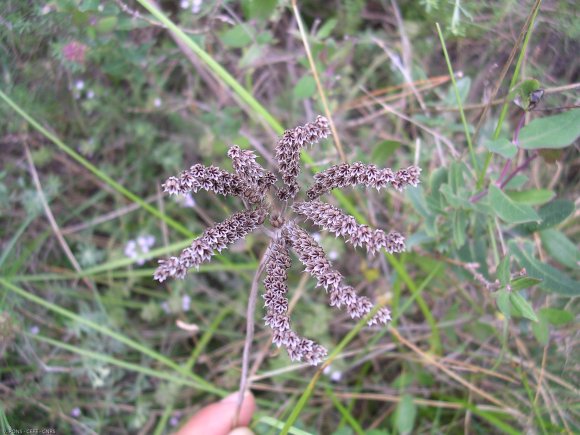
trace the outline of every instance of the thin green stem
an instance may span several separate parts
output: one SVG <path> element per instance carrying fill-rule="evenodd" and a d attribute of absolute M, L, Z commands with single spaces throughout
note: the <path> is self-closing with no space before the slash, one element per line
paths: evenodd
<path fill-rule="evenodd" d="M 537 0 L 533 7 L 531 14 L 531 17 L 517 62 L 510 82 L 509 89 L 510 90 L 514 88 L 519 78 L 520 69 L 524 59 L 537 15 L 539 12 L 542 1 L 541 0 Z M 507 98 L 503 103 L 498 122 L 493 135 L 493 140 L 498 139 L 505 119 L 506 118 L 510 102 Z M 478 189 L 483 188 L 485 175 L 493 157 L 493 153 L 487 152 L 486 159 L 479 177 L 477 185 Z"/>
<path fill-rule="evenodd" d="M 436 26 L 446 62 L 456 98 L 466 138 L 474 170 L 477 174 L 478 167 L 474 149 L 472 142 L 468 124 L 466 119 L 460 94 L 457 85 L 453 69 L 447 50 L 443 35 L 438 22 Z"/>
<path fill-rule="evenodd" d="M 55 135 L 42 126 L 23 109 L 13 101 L 10 97 L 0 90 L 0 98 L 4 100 L 10 107 L 30 124 L 34 128 L 54 143 L 59 148 L 79 163 L 112 188 L 123 195 L 130 200 L 138 204 L 144 209 L 156 217 L 162 220 L 174 229 L 186 236 L 192 238 L 194 234 L 178 222 L 172 219 L 117 182 L 64 143 Z"/>
<path fill-rule="evenodd" d="M 51 303 L 14 285 L 3 278 L 0 278 L 0 284 L 14 293 L 34 303 L 42 306 L 49 310 L 65 317 L 114 339 L 143 354 L 171 368 L 181 375 L 184 375 L 192 379 L 197 383 L 199 388 L 209 392 L 217 393 L 221 391 L 202 378 L 188 371 L 163 355 L 129 338 L 79 315 L 57 305 Z"/>
<path fill-rule="evenodd" d="M 172 32 L 207 65 L 214 74 L 225 83 L 239 96 L 242 101 L 265 121 L 277 134 L 281 134 L 284 130 L 281 124 L 242 86 L 237 81 L 233 76 L 196 43 L 189 37 L 161 11 L 148 0 L 136 0 L 168 29 Z"/>

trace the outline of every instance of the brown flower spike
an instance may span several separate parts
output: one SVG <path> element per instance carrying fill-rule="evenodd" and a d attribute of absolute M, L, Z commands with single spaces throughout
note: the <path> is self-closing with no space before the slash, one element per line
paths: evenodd
<path fill-rule="evenodd" d="M 236 174 L 215 167 L 196 164 L 176 177 L 170 177 L 163 185 L 164 191 L 182 195 L 202 189 L 223 195 L 239 196 L 243 201 L 246 209 L 209 228 L 178 256 L 161 260 L 153 278 L 161 282 L 170 277 L 184 278 L 188 270 L 210 260 L 213 255 L 263 225 L 268 215 L 274 234 L 263 260 L 266 272 L 263 297 L 266 310 L 265 324 L 273 330 L 273 343 L 285 347 L 291 359 L 316 365 L 324 359 L 327 353 L 325 348 L 293 331 L 288 313 L 288 270 L 291 266 L 290 247 L 306 270 L 327 293 L 330 306 L 344 309 L 354 319 L 362 318 L 371 312 L 373 305 L 370 299 L 356 295 L 354 288 L 346 283 L 341 273 L 333 268 L 323 249 L 305 230 L 298 226 L 291 212 L 340 237 L 355 247 L 364 246 L 371 255 L 382 249 L 390 253 L 399 253 L 405 250 L 404 237 L 396 231 L 388 232 L 358 224 L 354 218 L 332 205 L 318 200 L 322 195 L 334 189 L 360 184 L 377 189 L 391 187 L 400 191 L 408 185 L 415 186 L 419 183 L 420 168 L 414 166 L 394 172 L 390 169 L 380 169 L 373 165 L 360 163 L 336 165 L 314 175 L 314 183 L 307 192 L 308 201 L 293 201 L 300 189 L 297 180 L 300 169 L 299 163 L 301 150 L 308 145 L 312 145 L 329 136 L 331 132 L 326 118 L 318 116 L 314 122 L 285 131 L 277 144 L 275 154 L 278 170 L 283 186 L 278 189 L 275 175 L 262 167 L 257 161 L 254 153 L 234 145 L 227 151 Z M 368 325 L 385 324 L 391 319 L 388 308 L 382 308 L 369 320 Z"/>

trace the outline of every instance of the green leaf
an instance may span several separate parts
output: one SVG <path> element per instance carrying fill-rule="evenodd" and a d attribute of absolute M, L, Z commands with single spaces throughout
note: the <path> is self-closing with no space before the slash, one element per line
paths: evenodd
<path fill-rule="evenodd" d="M 118 21 L 117 17 L 113 16 L 109 16 L 111 17 L 106 17 L 99 20 L 96 25 L 95 28 L 99 33 L 106 33 L 110 32 L 114 30 L 116 26 Z"/>
<path fill-rule="evenodd" d="M 498 154 L 505 158 L 513 158 L 517 152 L 517 148 L 511 141 L 506 138 L 499 138 L 495 140 L 489 139 L 483 142 L 486 149 L 491 152 Z"/>
<path fill-rule="evenodd" d="M 458 249 L 462 247 L 465 243 L 466 237 L 466 228 L 468 223 L 467 218 L 466 212 L 462 210 L 456 210 L 453 214 L 453 236 L 455 244 Z"/>
<path fill-rule="evenodd" d="M 321 27 L 316 36 L 320 39 L 324 39 L 328 37 L 336 26 L 338 22 L 339 21 L 335 18 L 331 18 L 326 21 Z"/>
<path fill-rule="evenodd" d="M 543 281 L 539 279 L 530 277 L 525 276 L 527 277 L 519 277 L 514 279 L 510 282 L 510 286 L 512 290 L 513 291 L 517 291 L 531 287 L 538 284 Z"/>
<path fill-rule="evenodd" d="M 519 136 L 519 147 L 526 149 L 555 148 L 563 148 L 573 143 L 580 135 L 580 110 L 573 109 L 557 115 L 536 119 L 521 129 Z"/>
<path fill-rule="evenodd" d="M 248 46 L 252 41 L 252 37 L 249 31 L 249 27 L 239 24 L 219 34 L 219 37 L 223 44 L 229 47 L 236 48 L 240 48 Z"/>
<path fill-rule="evenodd" d="M 540 231 L 554 226 L 560 223 L 573 213 L 575 207 L 573 202 L 562 199 L 558 199 L 544 205 L 537 211 L 541 221 L 537 223 L 528 223 L 521 226 L 525 231 L 532 232 Z"/>
<path fill-rule="evenodd" d="M 545 318 L 544 319 L 540 314 L 538 322 L 532 324 L 532 330 L 536 338 L 540 344 L 545 345 L 548 343 L 550 330 L 549 324 Z"/>
<path fill-rule="evenodd" d="M 316 88 L 316 83 L 313 77 L 309 75 L 306 75 L 301 78 L 295 86 L 293 90 L 293 94 L 295 98 L 300 99 L 305 99 L 310 97 L 315 94 Z"/>
<path fill-rule="evenodd" d="M 250 19 L 256 18 L 260 20 L 267 20 L 272 14 L 278 4 L 278 0 L 249 0 L 242 3 L 245 11 L 247 15 Z"/>
<path fill-rule="evenodd" d="M 508 223 L 520 223 L 534 221 L 539 221 L 540 219 L 537 213 L 528 205 L 515 203 L 496 186 L 492 184 L 489 188 L 489 199 L 492 207 L 501 219 Z"/>
<path fill-rule="evenodd" d="M 509 294 L 505 288 L 501 288 L 496 294 L 496 300 L 497 306 L 500 312 L 507 318 L 511 318 L 511 304 L 509 298 Z"/>
<path fill-rule="evenodd" d="M 371 158 L 372 162 L 377 164 L 377 165 L 383 162 L 386 162 L 391 155 L 402 145 L 401 142 L 396 141 L 392 140 L 387 140 L 380 142 L 374 146 Z"/>
<path fill-rule="evenodd" d="M 560 326 L 572 322 L 574 319 L 574 315 L 570 312 L 565 310 L 547 307 L 546 307 L 539 310 L 540 317 L 544 317 L 551 324 L 556 326 Z"/>
<path fill-rule="evenodd" d="M 500 283 L 505 286 L 509 281 L 510 279 L 510 256 L 506 255 L 500 262 L 497 268 L 496 275 L 497 273 L 497 279 L 499 279 Z"/>
<path fill-rule="evenodd" d="M 416 406 L 412 397 L 408 394 L 404 394 L 401 398 L 400 402 L 398 403 L 395 416 L 396 416 L 395 425 L 397 429 L 400 434 L 408 434 L 412 432 L 415 422 L 417 411 Z"/>
<path fill-rule="evenodd" d="M 514 292 L 509 293 L 509 298 L 512 305 L 521 313 L 522 317 L 526 318 L 535 322 L 539 320 L 532 307 L 526 299 L 518 293 Z"/>
<path fill-rule="evenodd" d="M 540 238 L 545 249 L 552 257 L 555 260 L 564 265 L 573 269 L 578 267 L 578 263 L 580 260 L 580 251 L 575 244 L 561 232 L 555 229 L 548 229 L 540 231 Z"/>
<path fill-rule="evenodd" d="M 525 267 L 528 276 L 543 280 L 538 286 L 544 290 L 566 296 L 580 296 L 580 283 L 575 281 L 562 272 L 547 264 L 541 262 L 532 257 L 528 252 L 519 248 L 515 240 L 510 240 L 508 244 L 510 251 L 514 256 L 522 267 Z"/>
<path fill-rule="evenodd" d="M 553 199 L 555 192 L 551 190 L 547 189 L 529 189 L 531 190 L 519 191 L 507 191 L 505 192 L 514 202 L 522 204 L 533 205 L 541 205 Z"/>

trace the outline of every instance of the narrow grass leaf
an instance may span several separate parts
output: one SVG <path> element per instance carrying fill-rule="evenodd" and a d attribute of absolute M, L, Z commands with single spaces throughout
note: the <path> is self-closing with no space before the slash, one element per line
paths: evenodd
<path fill-rule="evenodd" d="M 141 364 L 135 364 L 112 357 L 101 352 L 96 352 L 85 349 L 46 337 L 25 332 L 24 334 L 31 339 L 46 343 L 73 353 L 125 369 L 148 376 L 173 382 L 179 385 L 187 386 L 219 395 L 221 397 L 225 397 L 228 393 L 225 391 L 215 388 L 209 390 L 203 385 L 193 380 L 145 367 Z"/>
<path fill-rule="evenodd" d="M 358 435 L 363 435 L 366 433 L 355 418 L 352 415 L 349 411 L 340 401 L 333 392 L 331 388 L 327 387 L 325 389 L 326 393 L 330 398 L 333 404 L 341 415 L 342 417 Z"/>
<path fill-rule="evenodd" d="M 16 286 L 4 279 L 0 277 L 0 284 L 7 289 L 32 302 L 42 306 L 49 310 L 59 314 L 116 340 L 173 369 L 178 373 L 183 374 L 192 379 L 209 392 L 219 392 L 219 390 L 210 383 L 193 373 L 188 372 L 168 358 L 145 346 L 125 336 L 96 323 L 82 316 L 76 314 L 66 309 L 51 303 Z"/>
<path fill-rule="evenodd" d="M 34 119 L 23 109 L 19 106 L 9 97 L 0 90 L 0 98 L 4 100 L 11 108 L 29 123 L 33 127 L 50 140 L 59 148 L 103 181 L 113 189 L 120 193 L 130 200 L 138 204 L 144 209 L 156 217 L 162 220 L 174 229 L 189 237 L 193 237 L 193 233 L 176 221 L 167 216 L 137 195 L 118 183 L 63 142 L 55 135 L 50 132 Z"/>

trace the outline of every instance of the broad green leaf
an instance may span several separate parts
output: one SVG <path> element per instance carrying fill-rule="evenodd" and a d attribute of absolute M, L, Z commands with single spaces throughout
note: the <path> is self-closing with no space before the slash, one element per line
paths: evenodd
<path fill-rule="evenodd" d="M 539 315 L 545 318 L 551 324 L 556 326 L 560 326 L 571 322 L 574 320 L 574 316 L 571 312 L 564 310 L 546 307 L 539 310 Z"/>
<path fill-rule="evenodd" d="M 319 31 L 318 31 L 316 36 L 320 39 L 324 39 L 328 37 L 336 26 L 338 22 L 339 21 L 335 18 L 331 18 L 331 19 L 326 20 L 324 24 L 321 26 Z"/>
<path fill-rule="evenodd" d="M 533 308 L 525 298 L 520 294 L 516 292 L 511 292 L 509 295 L 510 301 L 513 307 L 515 307 L 523 317 L 538 323 L 538 318 L 533 309 Z"/>
<path fill-rule="evenodd" d="M 305 99 L 310 97 L 315 94 L 316 88 L 316 83 L 313 77 L 309 75 L 306 75 L 301 78 L 294 87 L 293 92 L 294 97 L 298 99 Z"/>
<path fill-rule="evenodd" d="M 497 292 L 496 297 L 496 302 L 499 310 L 507 319 L 511 318 L 511 304 L 509 298 L 509 294 L 504 287 Z"/>
<path fill-rule="evenodd" d="M 507 190 L 512 189 L 516 189 L 520 188 L 528 181 L 528 177 L 526 175 L 522 174 L 518 174 L 509 181 L 503 188 Z"/>
<path fill-rule="evenodd" d="M 510 257 L 508 253 L 502 260 L 501 260 L 498 266 L 496 271 L 497 277 L 502 285 L 506 285 L 509 281 L 510 277 Z"/>
<path fill-rule="evenodd" d="M 532 95 L 539 94 L 538 103 L 542 96 L 544 92 L 540 88 L 540 84 L 538 80 L 530 79 L 526 80 L 516 87 L 509 95 L 512 96 L 514 90 L 517 94 L 514 99 L 514 103 L 524 110 L 528 111 L 534 108 L 537 103 L 532 103 Z"/>
<path fill-rule="evenodd" d="M 252 38 L 249 27 L 241 24 L 238 24 L 227 30 L 219 34 L 219 37 L 223 44 L 229 47 L 237 48 L 241 48 L 247 46 L 252 42 Z"/>
<path fill-rule="evenodd" d="M 556 293 L 567 296 L 580 296 L 580 283 L 575 281 L 562 272 L 547 264 L 541 262 L 534 258 L 527 252 L 519 247 L 514 239 L 508 242 L 510 251 L 521 266 L 526 268 L 528 276 L 543 280 L 538 286 L 547 291 Z"/>
<path fill-rule="evenodd" d="M 517 152 L 517 148 L 511 141 L 506 138 L 499 138 L 495 140 L 489 139 L 484 141 L 484 145 L 486 149 L 491 152 L 500 155 L 505 158 L 513 158 Z"/>
<path fill-rule="evenodd" d="M 519 277 L 512 280 L 510 284 L 512 291 L 517 291 L 531 287 L 540 283 L 542 281 L 540 279 L 525 276 L 527 277 Z"/>
<path fill-rule="evenodd" d="M 256 18 L 260 20 L 265 20 L 269 18 L 272 14 L 278 3 L 278 0 L 247 0 L 242 3 L 243 8 L 247 16 L 251 19 Z"/>
<path fill-rule="evenodd" d="M 574 109 L 557 115 L 536 119 L 521 129 L 519 136 L 519 147 L 526 149 L 555 148 L 563 148 L 573 143 L 580 135 L 580 110 Z"/>
<path fill-rule="evenodd" d="M 404 394 L 401 399 L 397 406 L 396 412 L 396 416 L 395 425 L 397 429 L 400 434 L 409 434 L 412 432 L 415 422 L 417 411 L 416 406 L 412 397 L 408 394 Z"/>
<path fill-rule="evenodd" d="M 95 27 L 98 33 L 106 33 L 110 32 L 114 30 L 116 26 L 118 21 L 117 17 L 113 16 L 109 16 L 111 17 L 106 17 L 99 20 L 97 23 Z"/>
<path fill-rule="evenodd" d="M 245 68 L 249 67 L 255 63 L 259 59 L 263 57 L 264 50 L 264 46 L 257 44 L 252 44 L 245 52 L 239 61 L 240 68 Z"/>
<path fill-rule="evenodd" d="M 539 232 L 542 243 L 545 249 L 551 256 L 555 260 L 564 265 L 573 269 L 577 268 L 580 260 L 580 251 L 575 244 L 561 232 L 555 229 L 546 229 Z"/>
<path fill-rule="evenodd" d="M 547 189 L 529 189 L 531 190 L 519 191 L 507 191 L 505 192 L 514 202 L 522 204 L 533 205 L 541 205 L 553 199 L 555 192 L 551 190 Z"/>
<path fill-rule="evenodd" d="M 448 172 L 446 168 L 441 167 L 434 170 L 431 174 L 429 184 L 430 182 L 430 196 L 433 197 L 437 204 L 437 209 L 439 209 L 444 205 L 441 202 L 441 195 L 440 188 L 443 184 L 447 182 L 448 178 Z"/>
<path fill-rule="evenodd" d="M 528 205 L 515 203 L 503 192 L 496 186 L 492 184 L 489 188 L 489 198 L 491 206 L 499 217 L 507 223 L 520 223 L 534 221 L 539 221 L 539 215 Z"/>
<path fill-rule="evenodd" d="M 536 338 L 540 344 L 545 345 L 548 343 L 550 328 L 548 321 L 544 317 L 540 315 L 538 321 L 532 324 L 532 330 Z"/>
<path fill-rule="evenodd" d="M 573 202 L 562 199 L 557 199 L 543 206 L 537 211 L 540 218 L 540 221 L 536 223 L 528 223 L 521 226 L 525 231 L 532 232 L 540 231 L 554 226 L 560 223 L 573 213 L 575 207 Z"/>
<path fill-rule="evenodd" d="M 468 223 L 467 218 L 466 212 L 462 210 L 456 210 L 453 214 L 453 236 L 455 244 L 458 249 L 464 245 L 466 238 L 466 228 Z"/>
<path fill-rule="evenodd" d="M 401 142 L 392 140 L 386 140 L 379 143 L 374 146 L 371 158 L 372 162 L 378 165 L 382 163 L 387 161 L 390 156 L 394 154 L 394 153 L 402 144 Z"/>

